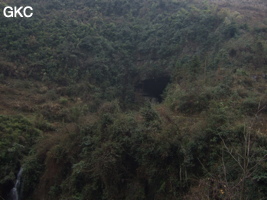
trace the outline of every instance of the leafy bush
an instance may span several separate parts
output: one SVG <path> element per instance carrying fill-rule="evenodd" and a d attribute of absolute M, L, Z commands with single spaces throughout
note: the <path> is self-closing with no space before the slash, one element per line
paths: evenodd
<path fill-rule="evenodd" d="M 39 182 L 41 176 L 44 170 L 44 165 L 42 160 L 37 158 L 35 154 L 34 156 L 33 152 L 32 155 L 27 156 L 23 161 L 23 185 L 22 190 L 21 192 L 23 197 L 29 197 L 33 192 L 36 188 Z"/>
<path fill-rule="evenodd" d="M 248 97 L 244 99 L 242 103 L 242 109 L 245 113 L 250 114 L 256 114 L 258 110 L 259 103 L 258 99 L 254 97 L 254 98 L 252 97 Z"/>

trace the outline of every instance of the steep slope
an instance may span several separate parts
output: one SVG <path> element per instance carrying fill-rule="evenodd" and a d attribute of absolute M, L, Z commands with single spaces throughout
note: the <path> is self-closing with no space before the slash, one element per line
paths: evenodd
<path fill-rule="evenodd" d="M 126 199 L 130 200 L 151 199 L 263 199 L 267 194 L 266 188 L 267 104 L 267 38 L 266 3 L 260 0 L 256 1 L 144 0 L 80 0 L 76 1 L 68 0 L 26 1 L 11 0 L 0 3 L 1 13 L 4 6 L 26 4 L 34 7 L 34 16 L 30 18 L 0 18 L 0 105 L 1 147 L 5 147 L 1 153 L 0 196 L 5 199 L 19 168 L 23 166 L 23 176 L 22 199 Z"/>

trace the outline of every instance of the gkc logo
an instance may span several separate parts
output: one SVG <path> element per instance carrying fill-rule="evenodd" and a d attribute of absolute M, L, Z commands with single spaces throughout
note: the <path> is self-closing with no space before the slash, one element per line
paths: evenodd
<path fill-rule="evenodd" d="M 4 16 L 8 18 L 13 17 L 25 17 L 27 18 L 32 17 L 33 13 L 33 8 L 30 6 L 22 7 L 24 6 L 22 6 L 18 8 L 15 5 L 14 8 L 10 6 L 6 6 L 3 11 Z"/>

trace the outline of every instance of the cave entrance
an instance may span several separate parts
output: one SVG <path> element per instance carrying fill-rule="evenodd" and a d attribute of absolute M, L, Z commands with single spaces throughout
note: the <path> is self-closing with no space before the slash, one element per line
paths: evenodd
<path fill-rule="evenodd" d="M 170 77 L 169 76 L 166 76 L 162 77 L 158 77 L 148 78 L 142 81 L 136 87 L 137 90 L 141 93 L 143 97 L 147 97 L 151 99 L 153 99 L 160 103 L 163 100 L 162 95 L 166 87 L 170 81 Z"/>

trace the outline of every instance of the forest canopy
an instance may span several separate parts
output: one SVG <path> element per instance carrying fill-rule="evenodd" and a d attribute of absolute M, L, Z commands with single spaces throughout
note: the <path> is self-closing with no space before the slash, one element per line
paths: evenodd
<path fill-rule="evenodd" d="M 266 136 L 267 130 L 267 15 L 265 1 L 163 0 L 41 0 L 37 2 L 32 0 L 7 0 L 0 3 L 1 14 L 5 6 L 32 6 L 34 15 L 29 18 L 12 18 L 0 17 L 0 153 L 0 198 L 7 199 L 16 179 L 19 168 L 23 168 L 20 196 L 21 200 L 46 199 L 56 199 L 83 200 L 88 199 L 119 200 L 240 199 L 264 199 L 267 195 L 267 176 L 266 172 L 267 140 Z"/>

